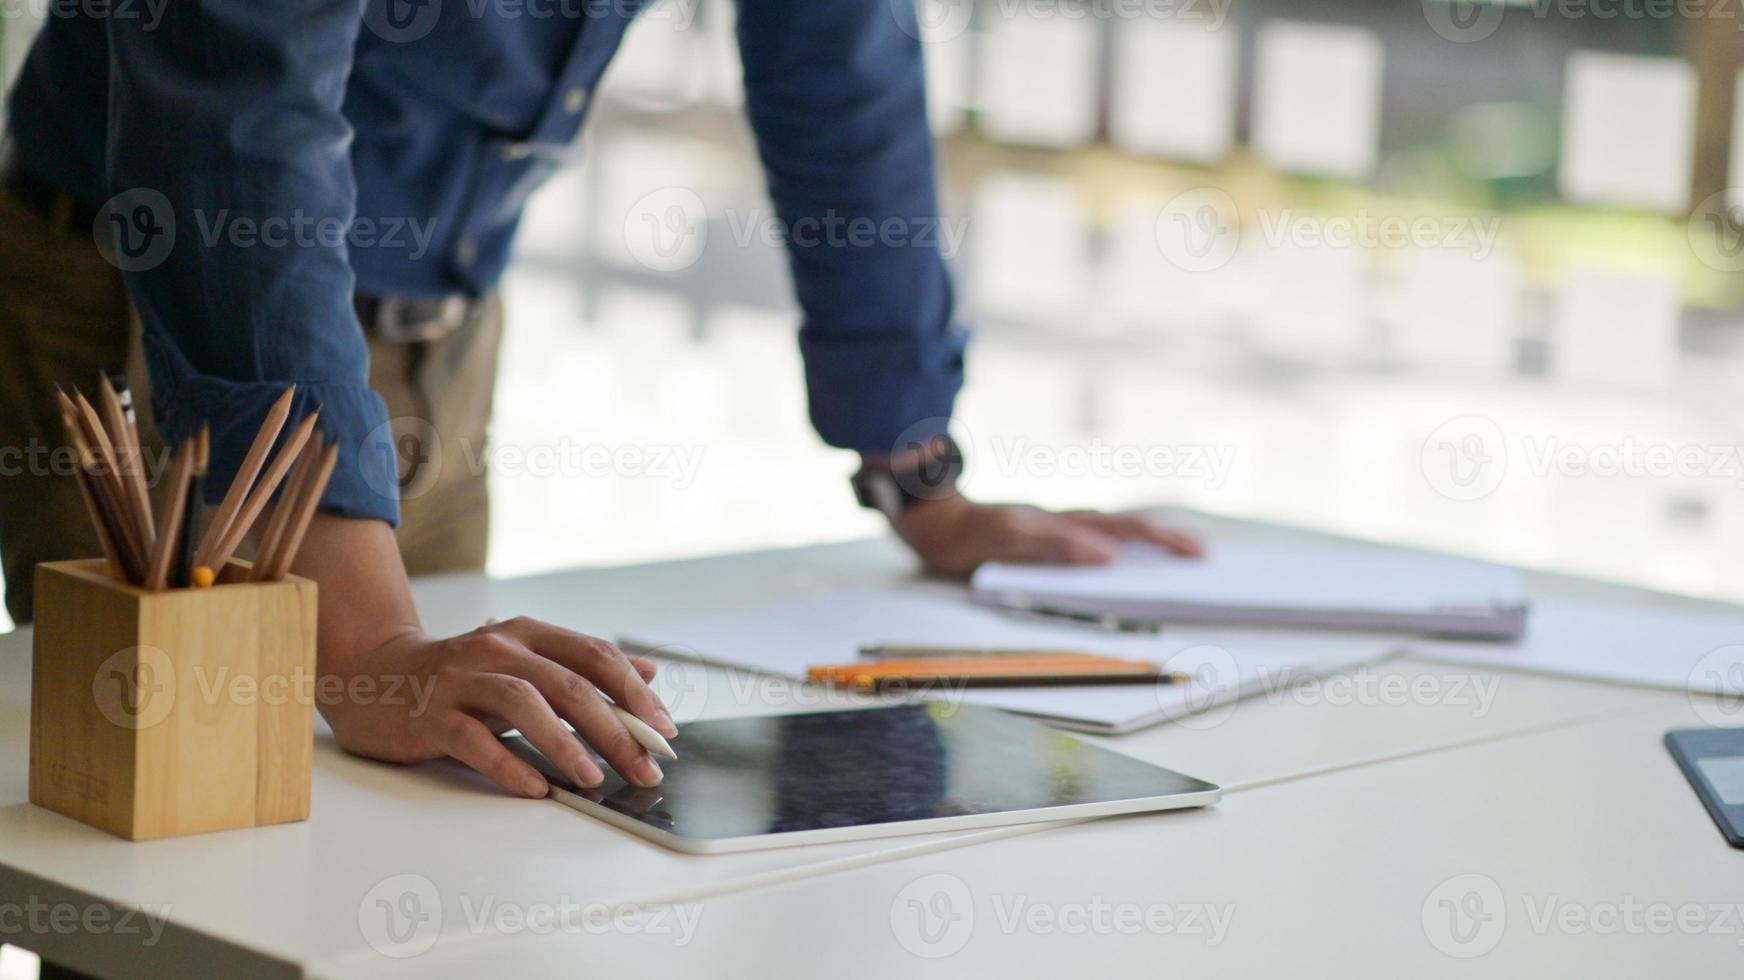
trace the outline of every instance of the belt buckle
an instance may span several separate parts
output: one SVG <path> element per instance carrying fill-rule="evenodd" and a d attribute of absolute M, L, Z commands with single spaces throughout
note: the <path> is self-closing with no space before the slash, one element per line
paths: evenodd
<path fill-rule="evenodd" d="M 382 297 L 378 301 L 373 324 L 376 335 L 385 342 L 397 344 L 438 341 L 452 333 L 460 326 L 466 315 L 468 305 L 464 296 L 452 295 L 441 300 L 434 315 L 424 314 L 430 302 L 395 296 Z"/>

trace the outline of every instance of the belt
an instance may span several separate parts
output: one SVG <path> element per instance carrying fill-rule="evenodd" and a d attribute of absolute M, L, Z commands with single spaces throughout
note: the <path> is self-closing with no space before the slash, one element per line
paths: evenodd
<path fill-rule="evenodd" d="M 378 297 L 359 293 L 354 297 L 354 305 L 360 322 L 366 332 L 387 343 L 433 342 L 443 339 L 459 328 L 475 310 L 479 301 L 469 299 L 461 294 L 432 299 L 389 296 Z"/>
<path fill-rule="evenodd" d="M 379 339 L 391 343 L 431 342 L 443 339 L 459 328 L 474 311 L 477 302 L 459 294 L 433 299 L 358 294 L 353 298 L 356 312 L 365 330 Z M 28 211 L 62 234 L 92 235 L 100 210 L 82 202 L 51 184 L 27 173 L 19 166 L 15 157 L 8 154 L 0 162 L 0 189 Z"/>
<path fill-rule="evenodd" d="M 9 197 L 58 232 L 66 234 L 92 235 L 99 213 L 99 208 L 84 203 L 50 183 L 26 173 L 18 164 L 16 159 L 9 154 L 4 160 L 0 160 L 0 186 Z"/>

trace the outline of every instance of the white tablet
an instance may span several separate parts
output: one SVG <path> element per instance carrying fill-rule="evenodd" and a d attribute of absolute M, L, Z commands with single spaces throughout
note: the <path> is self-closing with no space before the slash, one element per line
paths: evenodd
<path fill-rule="evenodd" d="M 662 760 L 665 782 L 652 790 L 630 787 L 608 769 L 605 784 L 595 790 L 576 786 L 517 734 L 503 737 L 506 745 L 540 769 L 551 783 L 553 799 L 666 847 L 689 853 L 721 853 L 815 843 L 978 828 L 1204 806 L 1220 799 L 1219 786 L 1098 747 L 1023 718 L 985 707 L 936 703 L 802 714 L 703 720 L 684 725 L 674 744 L 679 760 Z"/>

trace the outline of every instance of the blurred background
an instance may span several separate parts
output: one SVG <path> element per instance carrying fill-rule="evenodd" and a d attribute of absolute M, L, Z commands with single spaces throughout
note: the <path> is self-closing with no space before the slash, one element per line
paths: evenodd
<path fill-rule="evenodd" d="M 937 232 L 956 273 L 961 319 L 975 331 L 960 412 L 971 494 L 1061 506 L 1177 505 L 1744 601 L 1744 234 L 1744 152 L 1733 151 L 1744 57 L 1744 7 L 1719 0 L 1533 0 L 1520 3 L 1228 0 L 920 0 L 945 212 Z M 492 446 L 495 574 L 842 539 L 880 532 L 882 520 L 856 507 L 845 482 L 856 460 L 822 445 L 809 429 L 795 338 L 798 316 L 741 101 L 732 5 L 723 0 L 658 0 L 630 31 L 568 165 L 533 199 L 505 288 L 509 325 Z M 17 0 L 0 24 L 0 60 L 13 72 L 31 34 L 31 0 Z"/>

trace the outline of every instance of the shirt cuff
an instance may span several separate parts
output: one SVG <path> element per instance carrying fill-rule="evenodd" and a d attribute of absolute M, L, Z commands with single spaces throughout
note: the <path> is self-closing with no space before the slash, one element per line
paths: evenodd
<path fill-rule="evenodd" d="M 809 337 L 802 331 L 800 346 L 805 364 L 811 422 L 827 444 L 873 456 L 887 456 L 922 447 L 933 438 L 946 433 L 963 376 L 963 358 L 967 333 L 950 329 L 930 343 L 909 334 Z"/>
<path fill-rule="evenodd" d="M 337 464 L 319 505 L 322 511 L 349 518 L 378 519 L 397 527 L 399 520 L 398 468 L 384 401 L 368 387 L 341 383 L 298 382 L 291 413 L 283 429 L 286 434 L 313 409 L 321 409 L 317 431 L 340 446 Z M 211 425 L 211 459 L 204 485 L 208 504 L 218 504 L 233 480 L 272 404 L 282 395 L 288 382 L 235 382 L 206 376 L 184 378 L 170 397 L 154 401 L 157 425 L 166 445 L 176 445 L 197 434 L 203 422 Z"/>

